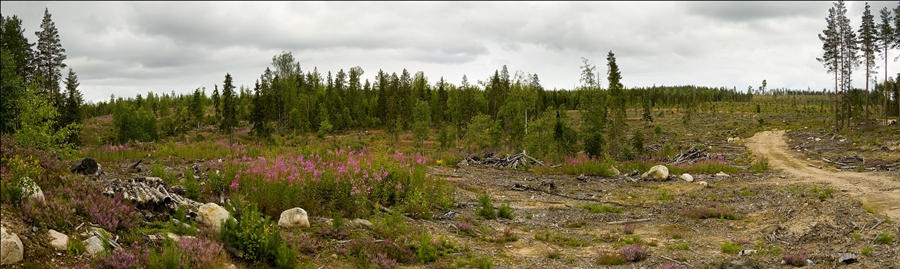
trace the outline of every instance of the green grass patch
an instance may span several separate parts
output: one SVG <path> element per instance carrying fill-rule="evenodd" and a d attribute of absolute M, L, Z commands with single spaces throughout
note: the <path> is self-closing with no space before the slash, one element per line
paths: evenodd
<path fill-rule="evenodd" d="M 580 208 L 584 209 L 591 213 L 622 213 L 623 209 L 621 208 L 609 205 L 595 204 L 585 204 L 580 206 Z"/>

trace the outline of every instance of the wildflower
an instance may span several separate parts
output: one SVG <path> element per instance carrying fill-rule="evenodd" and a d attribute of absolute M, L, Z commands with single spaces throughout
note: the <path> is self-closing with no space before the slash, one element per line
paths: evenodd
<path fill-rule="evenodd" d="M 396 183 L 398 184 L 394 187 L 398 190 L 402 189 L 402 184 L 400 183 Z"/>
<path fill-rule="evenodd" d="M 235 180 L 234 182 L 233 180 L 230 186 L 233 189 L 235 189 L 239 187 L 239 183 Z"/>

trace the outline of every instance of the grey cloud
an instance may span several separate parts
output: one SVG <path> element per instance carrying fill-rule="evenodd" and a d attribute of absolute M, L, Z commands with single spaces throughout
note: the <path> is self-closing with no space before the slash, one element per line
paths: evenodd
<path fill-rule="evenodd" d="M 732 1 L 725 1 L 721 2 L 713 1 L 704 1 L 702 2 L 692 2 L 684 3 L 684 7 L 688 14 L 696 15 L 731 22 L 747 22 L 765 19 L 777 19 L 791 17 L 820 16 L 823 10 L 827 10 L 831 3 L 827 2 L 788 2 L 784 1 L 762 2 Z"/>

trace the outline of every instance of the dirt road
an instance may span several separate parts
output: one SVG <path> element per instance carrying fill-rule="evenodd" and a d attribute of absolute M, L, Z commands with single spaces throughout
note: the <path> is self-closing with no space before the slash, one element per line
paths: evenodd
<path fill-rule="evenodd" d="M 881 214 L 885 214 L 896 220 L 900 218 L 900 180 L 869 173 L 847 172 L 821 169 L 814 167 L 809 163 L 798 158 L 789 151 L 784 136 L 784 130 L 778 131 L 765 131 L 757 133 L 746 141 L 747 148 L 759 156 L 767 158 L 770 166 L 775 169 L 779 169 L 791 175 L 787 180 L 791 182 L 823 182 L 833 185 L 833 187 L 859 199 L 866 206 Z"/>

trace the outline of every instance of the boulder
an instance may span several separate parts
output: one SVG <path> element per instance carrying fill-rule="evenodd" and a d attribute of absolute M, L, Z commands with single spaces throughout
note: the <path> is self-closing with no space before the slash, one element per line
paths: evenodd
<path fill-rule="evenodd" d="M 83 241 L 86 251 L 89 255 L 94 256 L 106 250 L 102 239 L 97 236 L 92 236 L 86 240 Z"/>
<path fill-rule="evenodd" d="M 654 166 L 648 171 L 641 176 L 642 179 L 654 179 L 660 181 L 664 181 L 668 178 L 669 174 L 668 168 L 663 165 L 658 165 Z"/>
<path fill-rule="evenodd" d="M 278 223 L 279 226 L 286 228 L 301 227 L 305 228 L 310 226 L 307 213 L 304 209 L 297 207 L 283 211 L 280 216 Z"/>
<path fill-rule="evenodd" d="M 57 231 L 50 229 L 48 232 L 49 237 L 53 240 L 50 243 L 51 246 L 56 249 L 60 251 L 66 251 L 68 246 L 69 238 L 68 236 Z"/>
<path fill-rule="evenodd" d="M 93 175 L 97 174 L 100 170 L 99 164 L 94 159 L 90 158 L 82 158 L 73 162 L 70 166 L 70 172 L 75 173 L 86 175 Z"/>
<path fill-rule="evenodd" d="M 684 173 L 678 178 L 684 180 L 688 182 L 693 182 L 694 180 L 694 179 L 690 174 Z"/>
<path fill-rule="evenodd" d="M 198 220 L 202 223 L 211 227 L 217 232 L 221 230 L 222 222 L 230 218 L 231 216 L 229 212 L 224 208 L 214 203 L 208 203 L 199 207 L 198 212 Z"/>
<path fill-rule="evenodd" d="M 17 234 L 12 232 L 8 232 L 5 227 L 0 227 L 0 265 L 13 264 L 23 260 L 24 256 L 24 248 L 22 243 Z"/>
<path fill-rule="evenodd" d="M 23 191 L 25 195 L 26 201 L 29 201 L 33 203 L 44 203 L 45 199 L 44 193 L 43 193 L 41 188 L 32 180 L 28 177 L 24 177 L 22 181 L 23 185 Z"/>

